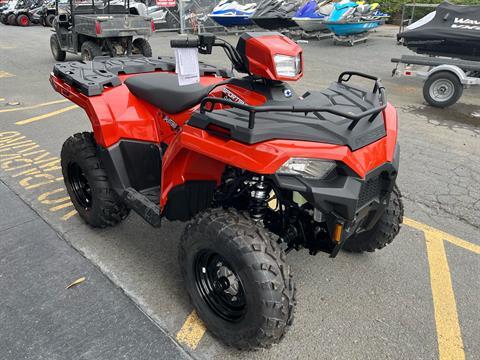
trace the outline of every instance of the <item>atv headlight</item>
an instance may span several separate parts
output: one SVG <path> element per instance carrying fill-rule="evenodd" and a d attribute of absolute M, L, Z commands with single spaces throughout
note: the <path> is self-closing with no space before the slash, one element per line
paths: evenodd
<path fill-rule="evenodd" d="M 298 75 L 301 71 L 301 55 L 299 54 L 296 56 L 290 56 L 278 54 L 274 56 L 274 59 L 277 75 L 287 77 L 294 77 Z"/>
<path fill-rule="evenodd" d="M 291 158 L 286 162 L 278 169 L 276 173 L 286 175 L 297 175 L 309 179 L 316 179 L 318 180 L 326 178 L 329 173 L 337 166 L 334 161 L 306 158 Z"/>

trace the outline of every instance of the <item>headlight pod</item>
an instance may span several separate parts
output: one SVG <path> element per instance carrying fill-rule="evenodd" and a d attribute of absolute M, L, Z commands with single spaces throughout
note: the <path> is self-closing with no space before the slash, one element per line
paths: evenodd
<path fill-rule="evenodd" d="M 296 77 L 301 71 L 301 55 L 299 54 L 296 56 L 291 56 L 278 54 L 274 56 L 274 60 L 277 74 L 278 76 L 289 77 Z"/>
<path fill-rule="evenodd" d="M 325 179 L 332 170 L 336 167 L 336 163 L 333 161 L 317 159 L 307 158 L 291 158 L 286 162 L 277 170 L 276 174 L 287 175 L 295 175 L 300 176 L 307 179 L 314 179 L 318 180 Z"/>

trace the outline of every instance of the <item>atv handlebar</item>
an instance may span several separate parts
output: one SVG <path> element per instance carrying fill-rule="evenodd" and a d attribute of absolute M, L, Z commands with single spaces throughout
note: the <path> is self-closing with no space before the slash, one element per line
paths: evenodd
<path fill-rule="evenodd" d="M 249 115 L 248 129 L 253 129 L 255 124 L 255 114 L 262 112 L 292 112 L 297 113 L 324 112 L 329 113 L 352 120 L 348 128 L 350 131 L 354 128 L 360 120 L 369 115 L 369 122 L 373 122 L 377 115 L 386 108 L 387 104 L 385 90 L 379 78 L 358 72 L 343 72 L 336 81 L 340 84 L 344 82 L 348 82 L 352 76 L 357 76 L 373 80 L 376 82 L 373 90 L 373 94 L 378 96 L 380 105 L 368 109 L 364 108 L 362 112 L 355 114 L 338 110 L 331 106 L 316 107 L 308 106 L 297 106 L 293 105 L 289 106 L 252 106 L 232 101 L 227 99 L 214 97 L 207 97 L 202 100 L 200 108 L 201 113 L 209 112 L 213 111 L 215 103 L 221 104 L 247 111 Z M 212 104 L 207 108 L 206 104 Z"/>
<path fill-rule="evenodd" d="M 199 46 L 199 39 L 194 39 L 186 37 L 188 38 L 184 39 L 174 39 L 170 41 L 170 44 L 171 48 L 198 48 Z"/>
<path fill-rule="evenodd" d="M 198 34 L 197 38 L 175 39 L 171 40 L 170 43 L 171 48 L 197 48 L 201 54 L 211 54 L 214 46 L 222 47 L 224 50 L 227 56 L 232 63 L 235 69 L 240 72 L 248 72 L 243 60 L 241 56 L 236 49 L 236 48 L 224 40 L 220 39 L 217 39 L 215 35 L 210 33 Z"/>

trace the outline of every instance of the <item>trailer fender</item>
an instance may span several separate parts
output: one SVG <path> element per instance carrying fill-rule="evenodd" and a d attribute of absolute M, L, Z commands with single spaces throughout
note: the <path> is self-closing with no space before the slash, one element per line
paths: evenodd
<path fill-rule="evenodd" d="M 466 85 L 470 84 L 469 78 L 465 72 L 460 68 L 457 66 L 444 64 L 446 65 L 440 65 L 435 67 L 428 72 L 426 77 L 427 79 L 434 74 L 443 71 L 447 71 L 454 74 L 456 76 L 457 76 L 461 84 Z"/>

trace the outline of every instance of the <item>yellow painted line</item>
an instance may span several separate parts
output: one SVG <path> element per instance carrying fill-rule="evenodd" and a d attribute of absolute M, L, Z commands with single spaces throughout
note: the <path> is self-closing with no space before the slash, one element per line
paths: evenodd
<path fill-rule="evenodd" d="M 480 246 L 464 240 L 459 238 L 455 236 L 432 227 L 428 225 L 424 224 L 412 219 L 404 218 L 404 224 L 411 227 L 426 233 L 428 232 L 436 234 L 445 240 L 453 244 L 480 255 Z"/>
<path fill-rule="evenodd" d="M 64 221 L 65 221 L 69 220 L 72 217 L 77 214 L 77 211 L 75 210 L 73 210 L 69 212 L 60 218 Z"/>
<path fill-rule="evenodd" d="M 13 77 L 16 76 L 12 74 L 5 71 L 0 70 L 0 78 L 4 78 Z"/>
<path fill-rule="evenodd" d="M 30 106 L 24 107 L 13 108 L 3 109 L 0 110 L 0 113 L 12 112 L 19 111 L 34 109 L 46 106 L 62 103 L 68 102 L 70 100 L 66 99 L 61 99 L 63 100 L 58 100 L 42 103 Z"/>
<path fill-rule="evenodd" d="M 18 125 L 25 125 L 34 122 L 38 121 L 55 116 L 68 111 L 78 108 L 78 106 L 77 105 L 73 105 L 64 108 L 41 115 L 30 118 L 16 122 L 15 124 Z"/>
<path fill-rule="evenodd" d="M 74 205 L 69 201 L 69 202 L 55 206 L 49 209 L 49 211 L 53 212 L 69 207 Z M 68 196 L 66 199 L 70 200 L 70 198 Z"/>
<path fill-rule="evenodd" d="M 176 336 L 177 341 L 186 345 L 194 350 L 198 345 L 200 341 L 204 335 L 206 330 L 205 326 L 198 316 L 195 311 L 192 311 L 187 318 L 181 329 L 179 331 Z"/>
<path fill-rule="evenodd" d="M 442 236 L 438 232 L 425 231 L 427 250 L 430 272 L 430 278 L 434 308 L 437 336 L 439 355 L 439 360 L 461 360 L 465 359 L 465 355 L 458 317 L 454 292 L 448 263 Z"/>

